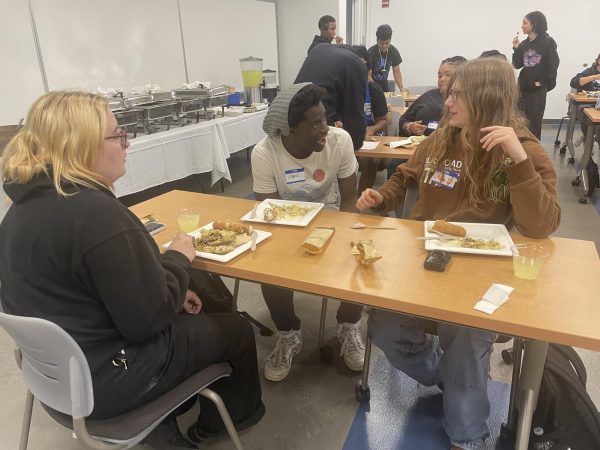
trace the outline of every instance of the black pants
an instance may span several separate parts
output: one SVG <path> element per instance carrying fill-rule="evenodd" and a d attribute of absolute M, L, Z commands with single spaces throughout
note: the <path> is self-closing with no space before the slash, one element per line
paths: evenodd
<path fill-rule="evenodd" d="M 541 141 L 541 136 L 542 122 L 545 109 L 547 92 L 546 88 L 541 88 L 537 90 L 526 92 L 521 92 L 521 98 L 520 96 L 519 106 L 528 121 L 530 131 Z"/>
<path fill-rule="evenodd" d="M 206 314 L 202 313 L 197 315 L 180 314 L 166 330 L 146 342 L 125 348 L 129 364 L 128 370 L 113 366 L 108 361 L 106 374 L 111 378 L 95 391 L 94 418 L 111 417 L 129 410 L 153 400 L 204 368 L 214 363 L 228 361 L 233 369 L 232 374 L 215 382 L 209 387 L 221 396 L 235 425 L 254 415 L 261 403 L 261 390 L 258 372 L 256 350 L 253 327 L 246 320 L 237 314 L 227 313 Z M 224 430 L 224 425 L 214 404 L 209 400 L 199 395 L 201 412 L 198 421 L 198 426 L 209 434 Z"/>
<path fill-rule="evenodd" d="M 271 314 L 272 319 L 279 331 L 283 331 L 296 330 L 300 329 L 301 323 L 300 319 L 295 314 L 293 300 L 294 291 L 279 287 L 268 285 L 261 285 L 261 290 L 267 306 Z M 336 318 L 338 323 L 357 323 L 360 319 L 363 308 L 361 305 L 357 305 L 350 303 L 341 302 L 337 312 Z"/>

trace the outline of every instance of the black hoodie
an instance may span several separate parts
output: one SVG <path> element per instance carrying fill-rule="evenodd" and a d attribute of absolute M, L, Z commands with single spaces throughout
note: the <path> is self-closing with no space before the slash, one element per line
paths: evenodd
<path fill-rule="evenodd" d="M 181 310 L 189 279 L 187 258 L 179 252 L 168 251 L 163 255 L 140 221 L 107 190 L 95 190 L 64 183 L 63 187 L 71 196 L 58 196 L 50 177 L 42 173 L 26 184 L 5 184 L 4 189 L 13 202 L 0 226 L 0 299 L 6 312 L 17 315 L 45 318 L 59 325 L 76 340 L 88 360 L 96 394 L 101 395 L 103 387 L 115 382 L 115 368 L 111 361 L 120 349 L 126 349 L 130 362 L 129 381 L 123 380 L 123 384 L 139 382 L 136 371 L 148 371 L 139 376 L 149 378 L 160 371 L 178 344 L 170 326 Z M 152 359 L 138 369 L 133 363 L 136 354 L 151 353 Z"/>
<path fill-rule="evenodd" d="M 522 92 L 534 91 L 544 88 L 550 92 L 556 85 L 557 70 L 560 62 L 557 50 L 557 43 L 546 33 L 538 35 L 532 42 L 528 38 L 523 40 L 517 48 L 513 50 L 512 63 L 516 69 L 522 69 L 518 76 L 519 87 Z M 535 86 L 536 81 L 540 82 L 542 86 Z"/>

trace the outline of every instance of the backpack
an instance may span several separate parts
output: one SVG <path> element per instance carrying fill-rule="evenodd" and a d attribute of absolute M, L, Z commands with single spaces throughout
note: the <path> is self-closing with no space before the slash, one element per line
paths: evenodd
<path fill-rule="evenodd" d="M 203 303 L 202 311 L 209 313 L 220 313 L 233 312 L 233 296 L 218 274 L 195 269 L 190 269 L 188 272 L 190 276 L 190 282 L 188 288 L 197 293 Z"/>
<path fill-rule="evenodd" d="M 555 344 L 549 344 L 540 389 L 537 407 L 533 415 L 529 449 L 574 450 L 600 450 L 600 414 L 586 390 L 587 375 L 585 367 L 580 357 L 572 347 Z M 533 430 L 537 427 L 543 428 L 543 435 L 534 435 Z"/>

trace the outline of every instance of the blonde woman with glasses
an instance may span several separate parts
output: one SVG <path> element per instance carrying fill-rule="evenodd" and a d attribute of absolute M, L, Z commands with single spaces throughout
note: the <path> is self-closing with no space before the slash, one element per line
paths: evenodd
<path fill-rule="evenodd" d="M 496 58 L 485 58 L 471 61 L 458 67 L 449 83 L 444 113 L 438 130 L 420 145 L 412 159 L 401 166 L 380 190 L 367 189 L 356 202 L 359 209 L 371 208 L 379 212 L 395 210 L 402 204 L 407 185 L 418 185 L 419 196 L 412 212 L 411 219 L 491 223 L 503 223 L 510 229 L 515 227 L 524 235 L 535 238 L 544 238 L 557 229 L 560 221 L 560 209 L 556 202 L 556 175 L 551 161 L 543 148 L 527 128 L 524 120 L 517 111 L 518 91 L 512 67 L 509 63 Z M 490 350 L 496 336 L 492 333 L 443 323 L 438 324 L 438 338 L 425 333 L 427 321 L 377 309 L 371 315 L 368 326 L 374 342 L 382 349 L 393 366 L 427 386 L 440 386 L 443 390 L 443 425 L 454 449 L 482 449 L 489 432 L 486 422 L 490 411 L 487 389 Z"/>
<path fill-rule="evenodd" d="M 234 369 L 232 375 L 212 385 L 225 401 L 233 420 L 240 428 L 256 423 L 263 414 L 253 331 L 249 323 L 235 314 L 200 314 L 202 300 L 191 290 L 189 268 L 196 254 L 190 237 L 180 232 L 163 255 L 138 218 L 116 199 L 111 186 L 126 172 L 127 133 L 120 129 L 104 98 L 84 92 L 51 92 L 38 99 L 29 110 L 26 123 L 5 149 L 1 169 L 4 190 L 13 202 L 0 226 L 0 296 L 5 313 L 43 318 L 57 324 L 74 338 L 88 359 L 94 388 L 94 409 L 90 417 L 98 419 L 116 416 L 152 400 L 212 363 L 228 360 Z M 202 413 L 187 433 L 194 442 L 224 431 L 224 426 L 212 402 L 200 397 Z M 196 448 L 182 436 L 173 417 L 161 424 L 145 441 L 158 448 Z"/>

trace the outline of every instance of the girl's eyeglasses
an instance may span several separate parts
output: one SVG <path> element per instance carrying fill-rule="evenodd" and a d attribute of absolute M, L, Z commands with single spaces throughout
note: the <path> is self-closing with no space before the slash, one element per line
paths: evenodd
<path fill-rule="evenodd" d="M 105 140 L 112 139 L 120 139 L 120 143 L 121 145 L 124 149 L 128 147 L 129 145 L 128 134 L 126 130 L 119 128 L 117 134 L 112 136 L 109 136 L 104 138 Z"/>

